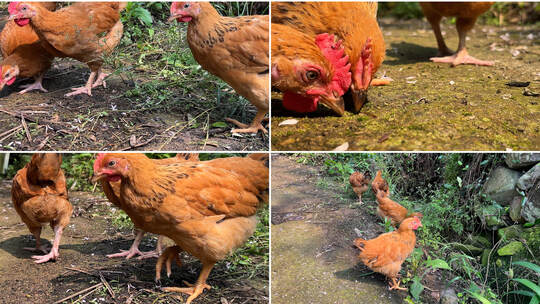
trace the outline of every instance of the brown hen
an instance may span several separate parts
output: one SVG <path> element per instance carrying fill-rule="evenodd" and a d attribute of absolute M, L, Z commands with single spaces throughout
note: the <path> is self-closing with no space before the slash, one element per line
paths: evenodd
<path fill-rule="evenodd" d="M 34 236 L 36 240 L 36 248 L 25 248 L 26 250 L 46 252 L 46 246 L 42 246 L 40 240 L 42 224 L 49 223 L 55 234 L 52 248 L 48 254 L 32 256 L 36 263 L 42 263 L 52 260 L 56 260 L 59 255 L 58 249 L 63 230 L 69 223 L 72 212 L 72 206 L 68 200 L 66 182 L 61 166 L 62 158 L 59 154 L 48 153 L 44 154 L 34 154 L 30 162 L 23 168 L 18 171 L 14 178 L 11 193 L 14 206 L 17 212 L 30 231 Z"/>
<path fill-rule="evenodd" d="M 202 262 L 203 267 L 196 284 L 186 288 L 168 287 L 163 290 L 186 293 L 190 295 L 187 301 L 188 304 L 205 290 L 210 288 L 206 281 L 215 263 L 223 259 L 235 249 L 242 245 L 254 232 L 256 225 L 256 212 L 262 196 L 268 189 L 268 168 L 260 161 L 246 157 L 241 164 L 249 174 L 244 175 L 213 166 L 204 162 L 184 162 L 168 164 L 159 164 L 140 154 L 111 154 L 99 154 L 94 164 L 95 179 L 106 178 L 109 182 L 121 181 L 119 202 L 132 219 L 141 223 L 141 228 L 146 231 L 170 237 L 183 250 L 196 257 Z"/>
<path fill-rule="evenodd" d="M 194 57 L 204 69 L 225 81 L 239 94 L 251 102 L 257 109 L 257 113 L 253 121 L 249 126 L 232 119 L 226 119 L 241 128 L 231 130 L 235 132 L 256 133 L 260 131 L 267 132 L 261 123 L 268 112 L 269 106 L 269 20 L 268 16 L 257 15 L 236 17 L 222 17 L 209 2 L 173 2 L 171 6 L 171 16 L 169 20 L 176 20 L 180 22 L 188 22 L 187 41 Z"/>
<path fill-rule="evenodd" d="M 362 200 L 361 195 L 369 189 L 369 185 L 371 177 L 369 172 L 367 172 L 363 174 L 359 172 L 355 172 L 350 175 L 349 181 L 353 189 L 353 190 L 357 195 L 359 199 L 360 204 L 363 204 Z"/>

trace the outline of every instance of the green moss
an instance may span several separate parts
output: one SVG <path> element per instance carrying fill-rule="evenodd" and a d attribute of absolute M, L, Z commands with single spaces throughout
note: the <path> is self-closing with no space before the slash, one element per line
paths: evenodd
<path fill-rule="evenodd" d="M 496 251 L 499 256 L 510 256 L 515 255 L 519 253 L 523 250 L 524 250 L 524 247 L 522 243 L 518 241 L 513 241 Z"/>

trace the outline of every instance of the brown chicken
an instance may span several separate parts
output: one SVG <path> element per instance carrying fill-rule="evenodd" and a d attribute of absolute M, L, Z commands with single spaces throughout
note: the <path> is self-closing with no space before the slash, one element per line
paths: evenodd
<path fill-rule="evenodd" d="M 196 284 L 186 288 L 164 287 L 164 291 L 182 292 L 190 295 L 187 301 L 188 304 L 205 290 L 210 288 L 206 281 L 215 263 L 223 259 L 235 249 L 242 245 L 254 232 L 256 225 L 256 212 L 263 195 L 268 189 L 268 169 L 263 162 L 246 157 L 241 165 L 254 175 L 244 175 L 213 166 L 204 162 L 178 162 L 166 165 L 157 163 L 140 154 L 98 154 L 94 167 L 95 179 L 106 179 L 110 182 L 120 181 L 120 202 L 126 212 L 135 221 L 139 222 L 145 231 L 167 236 L 173 240 L 178 247 L 202 261 L 203 267 Z"/>
<path fill-rule="evenodd" d="M 392 200 L 388 196 L 388 194 L 381 190 L 378 190 L 376 197 L 378 203 L 377 212 L 379 216 L 383 219 L 389 219 L 394 227 L 401 223 L 404 219 L 413 216 L 417 217 L 420 219 L 422 218 L 422 214 L 417 212 L 411 213 L 404 207 L 398 203 Z"/>
<path fill-rule="evenodd" d="M 20 86 L 24 88 L 20 93 L 21 94 L 34 90 L 48 91 L 42 87 L 42 82 L 44 74 L 50 67 L 55 56 L 49 52 L 31 27 L 20 27 L 13 21 L 8 21 L 0 34 L 0 49 L 3 59 L 0 65 L 0 91 L 6 85 L 11 85 L 16 81 L 17 77 L 26 78 L 34 78 L 35 82 L 32 84 Z M 53 10 L 57 7 L 55 2 L 49 2 L 37 3 L 33 5 L 40 5 L 49 10 Z M 7 8 L 10 13 L 14 10 L 16 3 L 12 1 Z"/>
<path fill-rule="evenodd" d="M 352 79 L 351 89 L 354 112 L 358 112 L 367 100 L 367 90 L 370 85 L 385 84 L 385 80 L 372 83 L 373 76 L 382 63 L 385 55 L 385 46 L 383 36 L 376 19 L 377 3 L 373 2 L 272 2 L 272 22 L 289 26 L 314 37 L 319 34 L 325 33 L 332 34 L 343 40 L 343 44 L 351 65 Z M 331 108 L 339 115 L 344 115 L 344 105 L 337 105 Z"/>
<path fill-rule="evenodd" d="M 429 58 L 434 62 L 449 63 L 453 66 L 461 64 L 472 64 L 477 65 L 490 66 L 494 64 L 492 61 L 485 61 L 477 59 L 469 55 L 466 49 L 466 34 L 473 28 L 478 17 L 485 12 L 492 6 L 493 2 L 451 2 L 447 3 L 443 2 L 420 2 L 423 12 L 433 29 L 438 45 L 438 52 L 437 57 Z M 441 33 L 440 24 L 442 17 L 456 17 L 456 26 L 459 37 L 459 44 L 456 54 L 449 50 L 445 43 Z"/>
<path fill-rule="evenodd" d="M 354 242 L 355 246 L 361 250 L 359 257 L 363 264 L 374 271 L 385 275 L 391 280 L 390 285 L 390 289 L 408 290 L 399 286 L 399 280 L 396 280 L 401 269 L 401 265 L 414 249 L 416 242 L 416 238 L 414 230 L 422 226 L 420 219 L 416 217 L 410 217 L 403 221 L 398 230 L 382 234 L 374 239 L 368 240 L 357 238 Z"/>
<path fill-rule="evenodd" d="M 139 255 L 139 259 L 142 259 L 154 257 L 159 257 L 162 251 L 162 244 L 163 238 L 160 234 L 158 238 L 155 250 L 147 252 L 141 252 L 138 247 L 143 238 L 145 231 L 139 227 L 143 226 L 138 222 L 133 221 L 136 232 L 136 237 L 129 250 L 121 250 L 121 252 L 107 255 L 108 258 L 123 257 L 125 256 L 127 260 L 136 255 Z M 111 203 L 123 210 L 125 207 L 121 204 L 120 195 L 120 181 L 112 182 L 102 179 L 100 182 L 105 194 Z M 170 164 L 175 162 L 190 161 L 194 162 L 199 161 L 198 153 L 178 153 L 176 157 L 161 159 L 155 159 L 154 161 L 161 164 Z M 108 186 L 104 186 L 104 183 L 108 183 Z"/>
<path fill-rule="evenodd" d="M 36 240 L 36 248 L 25 248 L 26 250 L 47 252 L 47 247 L 41 245 L 40 237 L 43 224 L 49 223 L 55 234 L 52 248 L 48 254 L 32 256 L 36 263 L 42 263 L 52 260 L 56 260 L 59 256 L 58 248 L 63 230 L 69 223 L 72 212 L 72 206 L 68 200 L 66 184 L 64 174 L 61 168 L 62 157 L 58 154 L 47 153 L 45 154 L 34 154 L 31 160 L 25 167 L 18 171 L 13 180 L 12 191 L 12 201 L 17 212 L 30 231 L 34 236 Z"/>
<path fill-rule="evenodd" d="M 261 124 L 269 108 L 269 17 L 260 15 L 233 17 L 222 17 L 209 2 L 173 2 L 170 9 L 171 15 L 168 21 L 188 22 L 187 41 L 194 57 L 204 69 L 225 81 L 239 94 L 251 102 L 257 109 L 257 113 L 253 121 L 249 126 L 232 119 L 227 118 L 228 121 L 242 129 L 233 129 L 232 132 L 256 133 L 260 130 L 266 134 L 266 130 Z"/>
<path fill-rule="evenodd" d="M 106 87 L 105 78 L 109 75 L 102 71 L 103 55 L 111 52 L 120 40 L 123 33 L 123 26 L 120 20 L 120 12 L 125 6 L 126 2 L 77 2 L 69 6 L 53 12 L 49 11 L 42 6 L 33 4 L 29 2 L 17 2 L 10 14 L 10 19 L 14 20 L 20 26 L 31 26 L 42 40 L 46 41 L 56 50 L 65 56 L 73 58 L 88 65 L 91 73 L 85 86 L 72 89 L 74 91 L 65 95 L 70 96 L 84 93 L 91 96 L 91 89 L 101 85 Z"/>
<path fill-rule="evenodd" d="M 312 112 L 316 110 L 319 102 L 331 109 L 338 112 L 343 106 L 343 100 L 342 95 L 349 89 L 351 81 L 350 64 L 342 46 L 342 42 L 337 40 L 335 36 L 325 33 L 312 37 L 288 26 L 272 23 L 272 86 L 283 92 L 283 105 L 286 109 L 297 112 Z"/>
<path fill-rule="evenodd" d="M 350 175 L 349 181 L 353 189 L 353 190 L 357 195 L 359 199 L 360 204 L 363 204 L 362 200 L 361 195 L 369 189 L 369 185 L 371 178 L 370 173 L 366 172 L 363 174 L 359 172 L 355 172 Z"/>
<path fill-rule="evenodd" d="M 375 195 L 377 195 L 378 191 L 382 191 L 385 196 L 389 196 L 389 186 L 387 182 L 382 178 L 382 174 L 380 170 L 378 170 L 375 177 L 372 182 L 372 190 Z"/>

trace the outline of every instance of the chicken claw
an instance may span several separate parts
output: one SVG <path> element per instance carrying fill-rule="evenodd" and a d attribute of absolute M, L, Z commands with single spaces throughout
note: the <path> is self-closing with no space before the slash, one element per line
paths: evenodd
<path fill-rule="evenodd" d="M 230 118 L 226 118 L 225 120 L 236 125 L 242 129 L 232 129 L 231 132 L 234 133 L 258 133 L 258 131 L 262 131 L 265 134 L 269 132 L 263 127 L 261 123 L 255 124 L 253 124 L 249 126 L 238 121 Z"/>
<path fill-rule="evenodd" d="M 157 262 L 156 263 L 156 274 L 155 281 L 157 282 L 160 280 L 161 276 L 161 271 L 164 261 L 166 265 L 167 277 L 170 277 L 171 273 L 171 267 L 172 261 L 174 258 L 176 263 L 180 268 L 182 264 L 180 259 L 178 255 L 181 251 L 181 249 L 177 246 L 173 246 L 166 248 L 163 252 L 159 257 Z"/>
<path fill-rule="evenodd" d="M 23 94 L 29 92 L 33 90 L 39 90 L 43 92 L 48 92 L 42 85 L 43 75 L 38 75 L 40 76 L 37 76 L 34 83 L 20 86 L 22 88 L 24 88 L 24 90 L 20 91 L 19 94 Z"/>
<path fill-rule="evenodd" d="M 402 287 L 399 286 L 400 282 L 399 280 L 396 280 L 396 278 L 391 278 L 390 290 L 394 290 L 394 289 L 399 290 L 403 290 L 405 291 L 409 289 Z"/>
<path fill-rule="evenodd" d="M 491 61 L 486 61 L 477 59 L 469 55 L 466 49 L 462 49 L 462 50 L 450 56 L 440 57 L 433 57 L 429 59 L 432 61 L 438 63 L 450 63 L 453 67 L 461 64 L 470 64 L 482 66 L 493 66 L 495 62 Z"/>
<path fill-rule="evenodd" d="M 54 248 L 47 254 L 45 255 L 35 255 L 31 257 L 34 259 L 35 259 L 35 263 L 42 263 L 47 262 L 50 260 L 56 260 L 59 256 L 58 250 Z"/>
<path fill-rule="evenodd" d="M 159 256 L 157 251 L 155 250 L 146 252 L 142 252 L 137 248 L 131 248 L 128 250 L 122 250 L 118 253 L 106 255 L 106 257 L 110 258 L 121 257 L 126 257 L 126 260 L 131 258 L 135 256 L 135 255 L 139 255 L 138 259 L 144 259 L 148 258 L 157 257 Z"/>
<path fill-rule="evenodd" d="M 205 283 L 201 284 L 191 284 L 185 281 L 183 281 L 186 285 L 191 287 L 182 288 L 176 287 L 164 287 L 163 286 L 162 291 L 169 292 L 178 292 L 190 295 L 186 301 L 186 304 L 189 304 L 196 298 L 206 289 L 210 290 L 211 286 Z"/>
<path fill-rule="evenodd" d="M 73 92 L 68 93 L 63 96 L 68 97 L 81 94 L 86 94 L 90 96 L 92 96 L 91 89 L 91 87 L 83 86 L 85 87 L 73 88 L 72 87 Z"/>

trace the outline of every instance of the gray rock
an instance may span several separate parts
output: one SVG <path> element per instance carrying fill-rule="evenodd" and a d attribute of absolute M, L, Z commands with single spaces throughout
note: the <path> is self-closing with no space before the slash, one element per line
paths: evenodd
<path fill-rule="evenodd" d="M 520 190 L 526 191 L 530 189 L 534 184 L 536 180 L 540 179 L 540 163 L 538 163 L 523 175 L 520 177 L 516 185 Z"/>
<path fill-rule="evenodd" d="M 457 304 L 459 300 L 454 290 L 455 289 L 449 288 L 442 290 L 440 301 L 440 304 Z"/>
<path fill-rule="evenodd" d="M 517 191 L 515 189 L 516 184 L 519 179 L 521 175 L 520 172 L 503 167 L 498 167 L 492 171 L 486 182 L 483 187 L 482 192 L 486 194 L 490 198 L 502 205 L 505 206 L 509 205 L 514 197 L 518 195 Z"/>
<path fill-rule="evenodd" d="M 540 162 L 540 153 L 508 153 L 510 154 L 506 154 L 505 161 L 508 166 L 509 167 L 513 169 L 520 168 L 525 168 L 533 165 L 539 162 Z"/>
<path fill-rule="evenodd" d="M 507 226 L 506 225 L 501 216 L 505 213 L 501 206 L 494 205 L 490 205 L 488 206 L 478 206 L 475 210 L 476 215 L 480 218 L 482 224 L 491 230 L 497 230 L 501 227 Z"/>
<path fill-rule="evenodd" d="M 521 216 L 528 222 L 532 223 L 536 221 L 538 219 L 540 219 L 540 191 L 537 191 L 536 194 L 531 194 L 529 195 L 527 200 L 523 206 L 522 207 L 521 212 Z M 539 184 L 538 182 L 537 185 Z"/>
<path fill-rule="evenodd" d="M 525 221 L 521 215 L 523 197 L 519 196 L 517 196 L 513 198 L 513 199 L 509 209 L 509 215 L 513 222 L 517 223 L 521 223 Z"/>

